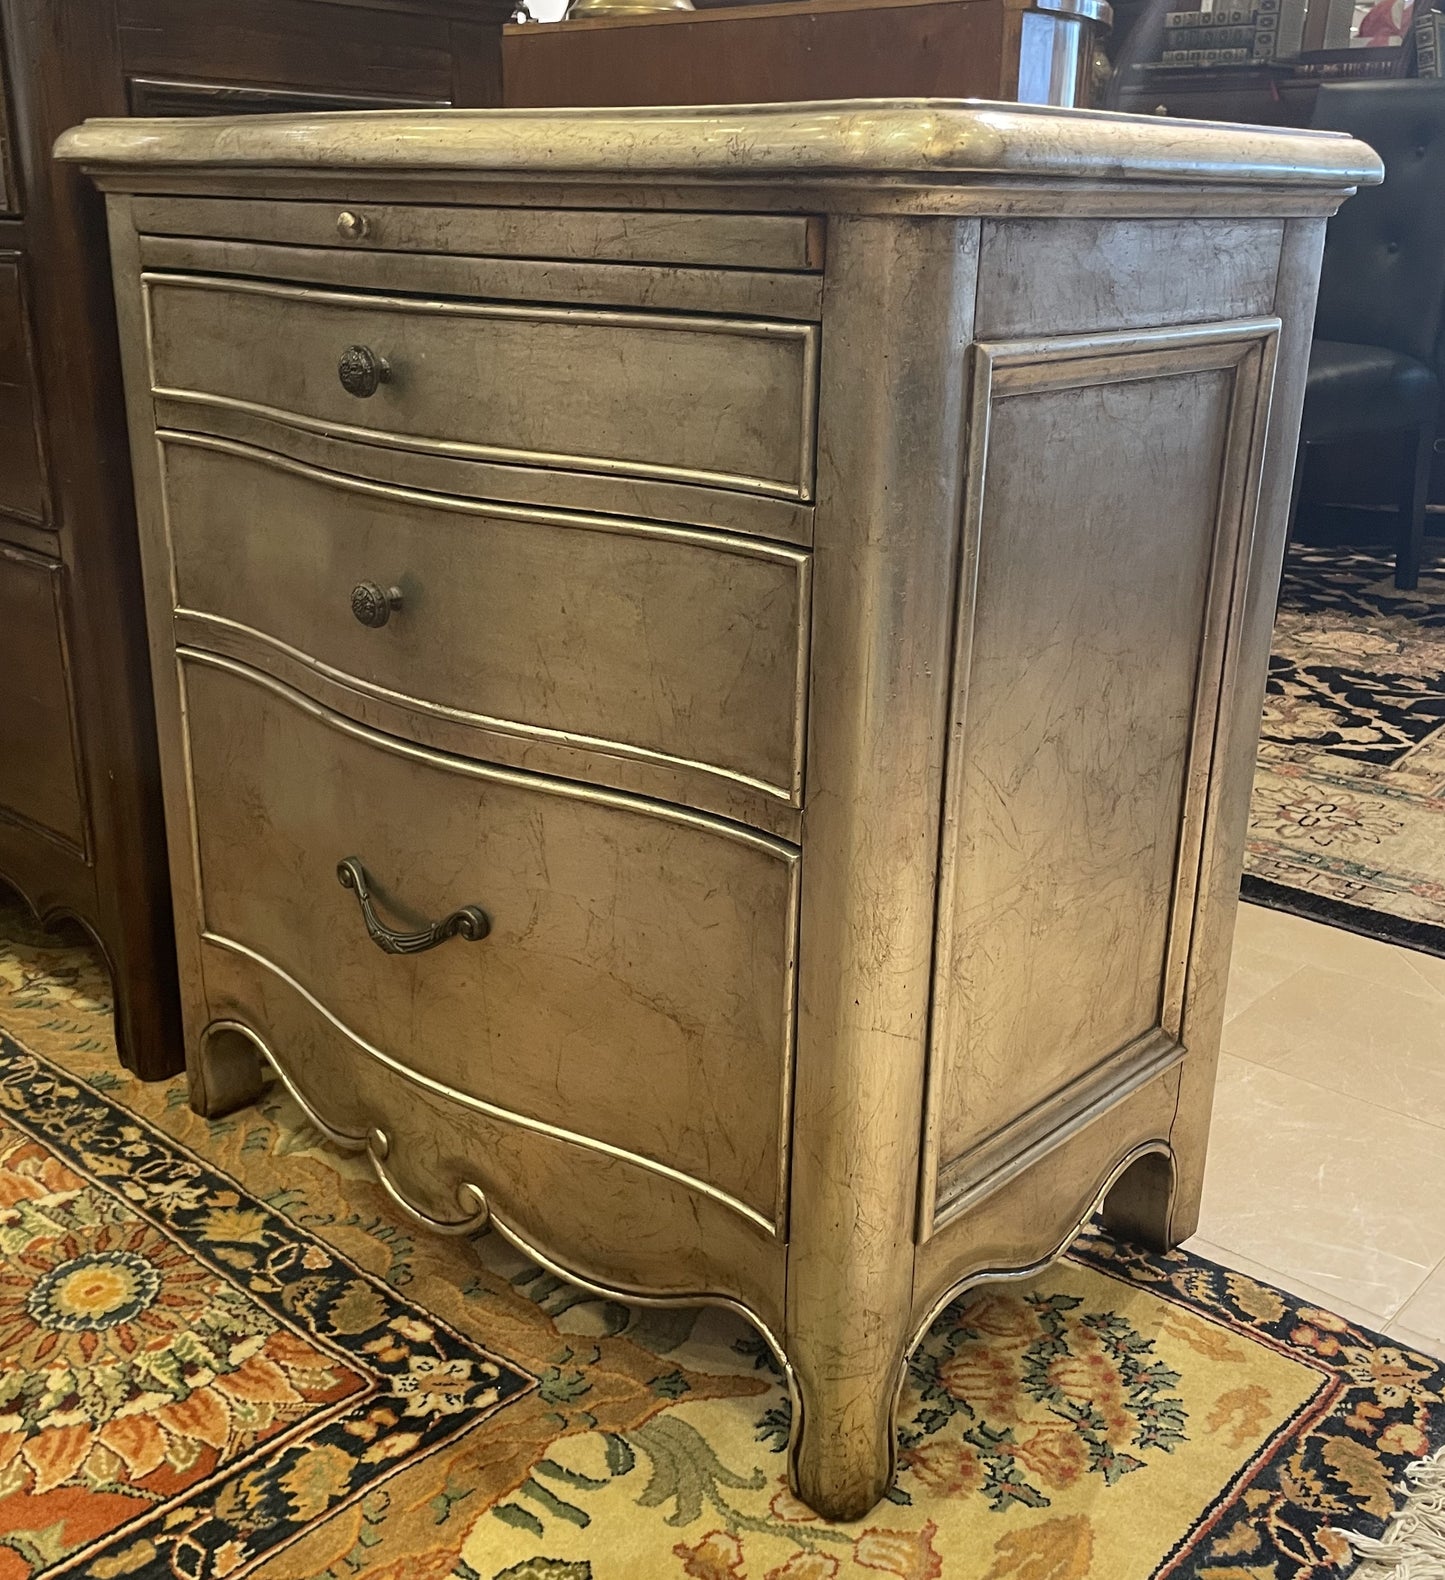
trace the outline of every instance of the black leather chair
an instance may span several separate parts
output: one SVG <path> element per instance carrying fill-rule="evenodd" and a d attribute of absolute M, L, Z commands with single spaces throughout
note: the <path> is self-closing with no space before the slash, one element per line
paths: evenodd
<path fill-rule="evenodd" d="M 1372 434 L 1399 435 L 1404 450 L 1397 503 L 1401 522 L 1395 584 L 1404 589 L 1416 587 L 1423 549 L 1425 510 L 1445 359 L 1441 333 L 1445 298 L 1445 80 L 1391 80 L 1329 85 L 1319 91 L 1313 122 L 1316 127 L 1345 131 L 1369 144 L 1381 155 L 1386 171 L 1383 185 L 1362 190 L 1347 201 L 1328 226 L 1301 435 L 1300 472 L 1306 445 Z"/>

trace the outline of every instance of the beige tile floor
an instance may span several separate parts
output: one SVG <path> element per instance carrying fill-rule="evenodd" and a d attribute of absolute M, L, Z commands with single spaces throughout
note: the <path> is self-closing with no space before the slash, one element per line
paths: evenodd
<path fill-rule="evenodd" d="M 1201 1224 L 1188 1248 L 1304 1297 L 1419 1348 L 1445 1357 L 1445 961 L 1259 907 L 1240 906 Z"/>

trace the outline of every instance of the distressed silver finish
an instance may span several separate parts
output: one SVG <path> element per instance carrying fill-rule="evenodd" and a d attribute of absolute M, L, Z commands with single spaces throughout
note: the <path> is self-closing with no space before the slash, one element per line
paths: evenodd
<path fill-rule="evenodd" d="M 953 1293 L 1042 1265 L 1100 1203 L 1114 1228 L 1162 1246 L 1191 1233 L 1197 1212 L 1249 781 L 1325 215 L 1379 163 L 1348 139 L 989 106 L 875 104 L 671 112 L 289 118 L 249 124 L 96 123 L 62 142 L 109 190 L 196 1108 L 218 1114 L 255 1096 L 264 1056 L 334 1141 L 366 1153 L 398 1208 L 437 1233 L 490 1229 L 589 1288 L 647 1300 L 712 1299 L 748 1314 L 780 1356 L 793 1398 L 793 1484 L 826 1515 L 863 1515 L 893 1475 L 893 1415 L 909 1347 Z M 336 870 L 362 858 L 378 929 L 423 938 L 462 901 L 486 909 L 487 942 L 381 955 Z M 394 378 L 358 404 L 330 375 L 350 343 L 388 358 Z M 371 581 L 387 625 L 362 630 L 345 599 Z M 278 283 L 244 278 L 260 256 Z"/>
<path fill-rule="evenodd" d="M 145 275 L 155 393 L 199 408 L 195 426 L 213 409 L 238 409 L 315 431 L 357 438 L 372 444 L 537 465 L 671 479 L 797 499 L 811 498 L 817 327 L 773 321 L 364 295 L 184 274 Z M 337 346 L 343 347 L 339 381 L 334 373 Z"/>
<path fill-rule="evenodd" d="M 476 503 L 363 482 L 221 440 L 167 433 L 163 444 L 180 609 L 200 642 L 243 641 L 282 679 L 325 680 L 444 722 L 482 756 L 498 736 L 572 753 L 604 750 L 660 774 L 675 773 L 793 808 L 801 804 L 812 560 L 803 550 L 736 536 L 628 519 Z M 334 618 L 349 588 L 354 622 Z M 253 542 L 254 521 L 267 521 L 269 532 Z M 659 776 L 656 792 L 673 800 Z"/>

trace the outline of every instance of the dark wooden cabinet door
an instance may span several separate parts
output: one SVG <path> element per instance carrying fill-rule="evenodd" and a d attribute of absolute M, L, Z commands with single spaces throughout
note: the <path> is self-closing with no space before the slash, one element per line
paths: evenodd
<path fill-rule="evenodd" d="M 49 525 L 36 386 L 35 352 L 24 277 L 24 258 L 20 253 L 0 250 L 0 436 L 0 516 L 41 527 Z"/>
<path fill-rule="evenodd" d="M 4 56 L 3 38 L 0 38 L 0 215 L 18 214 L 20 207 L 20 199 L 11 154 L 12 140 L 6 82 L 6 70 Z"/>
<path fill-rule="evenodd" d="M 86 838 L 74 743 L 64 613 L 62 605 L 63 571 L 59 566 L 26 552 L 0 546 L 0 676 L 4 677 L 4 702 L 0 709 L 0 800 L 17 816 L 79 855 L 85 854 Z"/>
<path fill-rule="evenodd" d="M 55 137 L 86 117 L 497 103 L 500 96 L 500 30 L 511 0 L 112 0 L 0 0 L 0 871 L 44 916 L 75 916 L 103 946 L 114 980 L 117 1037 L 123 1061 L 144 1077 L 172 1074 L 183 1062 L 169 881 L 141 586 L 103 204 L 81 172 L 51 162 Z"/>

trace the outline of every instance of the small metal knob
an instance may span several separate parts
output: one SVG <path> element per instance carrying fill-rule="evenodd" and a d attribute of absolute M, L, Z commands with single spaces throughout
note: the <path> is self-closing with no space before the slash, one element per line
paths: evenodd
<path fill-rule="evenodd" d="M 394 586 L 386 589 L 371 581 L 365 581 L 358 584 L 352 589 L 350 603 L 352 613 L 361 624 L 369 628 L 378 629 L 387 624 L 393 611 L 399 611 L 402 605 L 403 597 L 402 590 Z"/>
<path fill-rule="evenodd" d="M 386 360 L 365 345 L 350 345 L 342 354 L 338 364 L 338 375 L 343 388 L 350 394 L 358 398 L 367 398 L 374 395 L 380 384 L 390 381 L 390 368 Z"/>
<path fill-rule="evenodd" d="M 337 231 L 344 240 L 359 241 L 365 238 L 369 231 L 369 222 L 365 216 L 349 210 L 344 210 L 338 216 L 336 222 Z"/>

